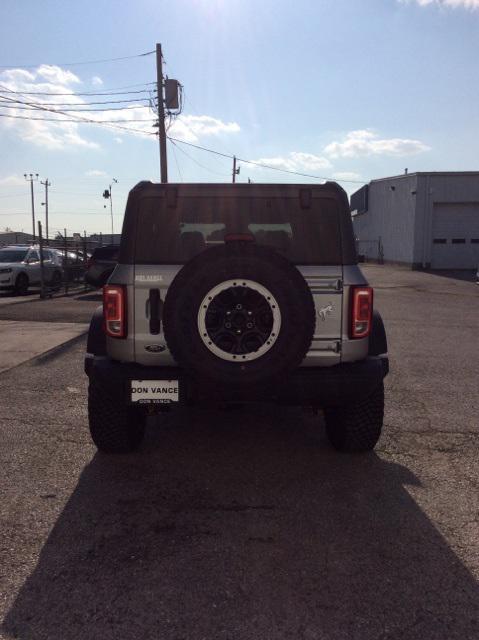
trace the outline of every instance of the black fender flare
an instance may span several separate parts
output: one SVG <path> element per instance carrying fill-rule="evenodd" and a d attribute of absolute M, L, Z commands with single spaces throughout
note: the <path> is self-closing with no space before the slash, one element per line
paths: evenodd
<path fill-rule="evenodd" d="M 386 333 L 383 321 L 381 315 L 377 310 L 374 309 L 372 319 L 372 328 L 369 337 L 369 346 L 368 355 L 373 356 L 377 356 L 388 353 L 388 349 Z"/>
<path fill-rule="evenodd" d="M 99 305 L 95 310 L 91 319 L 88 333 L 87 344 L 87 353 L 98 356 L 107 356 L 106 345 L 106 338 L 103 327 L 103 306 Z"/>

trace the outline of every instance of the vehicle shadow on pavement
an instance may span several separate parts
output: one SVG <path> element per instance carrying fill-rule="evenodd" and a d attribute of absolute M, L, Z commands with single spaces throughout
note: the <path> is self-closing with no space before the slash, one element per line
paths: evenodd
<path fill-rule="evenodd" d="M 151 427 L 144 448 L 132 457 L 95 456 L 85 470 L 43 548 L 35 570 L 22 587 L 5 620 L 3 630 L 20 639 L 161 639 L 338 639 L 415 638 L 441 640 L 477 638 L 478 585 L 406 489 L 419 482 L 407 468 L 376 456 L 337 455 L 318 434 L 319 419 L 292 409 L 258 407 L 255 411 L 222 412 L 183 410 L 167 416 L 161 427 Z"/>
<path fill-rule="evenodd" d="M 92 291 L 94 292 L 89 292 L 85 293 L 75 296 L 74 300 L 83 301 L 97 301 L 101 303 L 103 298 L 102 297 L 102 293 L 97 291 Z"/>

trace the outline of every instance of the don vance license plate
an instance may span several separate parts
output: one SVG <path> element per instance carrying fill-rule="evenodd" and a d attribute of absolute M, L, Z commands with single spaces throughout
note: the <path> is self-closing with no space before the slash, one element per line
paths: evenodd
<path fill-rule="evenodd" d="M 174 403 L 179 401 L 179 380 L 130 380 L 130 399 L 132 403 Z"/>

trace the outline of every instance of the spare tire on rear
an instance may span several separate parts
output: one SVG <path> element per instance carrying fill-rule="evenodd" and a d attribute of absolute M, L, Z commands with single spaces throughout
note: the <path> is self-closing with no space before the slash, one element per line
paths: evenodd
<path fill-rule="evenodd" d="M 315 327 L 315 312 L 313 299 L 308 286 L 298 269 L 274 250 L 248 242 L 235 241 L 209 249 L 196 256 L 180 270 L 168 290 L 163 309 L 164 334 L 169 349 L 178 364 L 189 372 L 222 385 L 255 385 L 281 378 L 300 365 L 310 347 Z"/>

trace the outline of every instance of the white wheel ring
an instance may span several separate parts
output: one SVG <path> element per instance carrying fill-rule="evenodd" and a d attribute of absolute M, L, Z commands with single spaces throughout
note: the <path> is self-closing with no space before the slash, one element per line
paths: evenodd
<path fill-rule="evenodd" d="M 251 280 L 243 279 L 232 279 L 220 283 L 210 290 L 203 299 L 200 305 L 197 322 L 198 329 L 201 340 L 208 350 L 221 359 L 237 363 L 252 361 L 262 356 L 270 350 L 278 338 L 281 326 L 281 313 L 277 301 L 271 292 L 265 287 L 259 283 Z M 264 297 L 270 308 L 273 318 L 273 323 L 269 337 L 258 350 L 244 354 L 232 354 L 219 348 L 211 339 L 206 328 L 206 316 L 210 303 L 221 293 L 226 290 L 235 287 L 245 287 L 255 291 Z"/>

